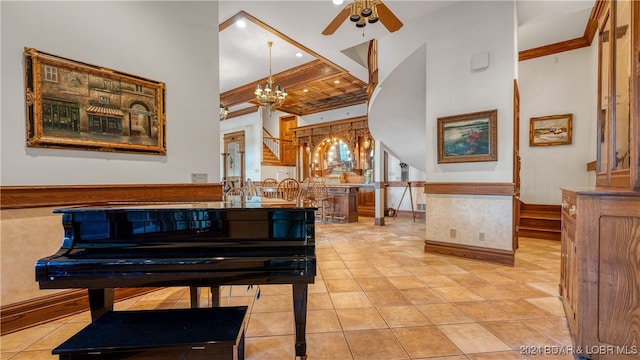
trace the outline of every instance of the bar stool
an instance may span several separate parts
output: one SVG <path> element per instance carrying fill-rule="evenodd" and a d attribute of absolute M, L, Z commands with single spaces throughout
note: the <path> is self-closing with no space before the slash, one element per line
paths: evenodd
<path fill-rule="evenodd" d="M 320 212 L 321 221 L 327 224 L 327 219 L 333 219 L 334 198 L 328 191 L 327 187 L 325 186 L 323 182 L 317 182 L 315 181 L 311 183 L 310 190 L 310 194 L 311 192 L 315 206 L 319 208 Z"/>

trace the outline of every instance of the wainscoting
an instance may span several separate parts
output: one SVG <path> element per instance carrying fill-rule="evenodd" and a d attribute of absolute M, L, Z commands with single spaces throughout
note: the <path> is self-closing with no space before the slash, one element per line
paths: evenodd
<path fill-rule="evenodd" d="M 110 202 L 205 202 L 222 200 L 222 184 L 128 184 L 124 185 L 27 186 L 6 186 L 0 187 L 2 242 L 2 301 L 3 305 L 0 309 L 0 330 L 2 335 L 10 333 L 52 320 L 57 319 L 88 310 L 88 300 L 86 290 L 50 291 L 39 291 L 33 278 L 34 260 L 41 257 L 36 251 L 44 252 L 53 247 L 58 249 L 61 242 L 62 227 L 53 221 L 58 221 L 48 208 L 71 206 L 83 204 L 102 204 Z M 155 290 L 151 289 L 117 289 L 116 300 L 123 300 Z M 30 226 L 34 221 L 39 223 Z"/>

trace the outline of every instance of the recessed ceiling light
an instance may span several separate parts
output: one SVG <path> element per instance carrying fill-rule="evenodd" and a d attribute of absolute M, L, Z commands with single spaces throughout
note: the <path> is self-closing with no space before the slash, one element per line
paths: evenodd
<path fill-rule="evenodd" d="M 300 58 L 301 57 L 304 55 L 300 52 L 297 52 L 296 55 L 296 57 Z"/>
<path fill-rule="evenodd" d="M 333 0 L 333 4 L 336 5 L 340 5 L 345 1 L 343 0 Z"/>
<path fill-rule="evenodd" d="M 241 28 L 245 28 L 246 26 L 246 22 L 242 19 L 239 20 L 235 22 L 235 23 L 237 27 Z"/>
<path fill-rule="evenodd" d="M 335 80 L 334 82 L 335 84 L 339 84 L 341 82 L 339 80 Z"/>

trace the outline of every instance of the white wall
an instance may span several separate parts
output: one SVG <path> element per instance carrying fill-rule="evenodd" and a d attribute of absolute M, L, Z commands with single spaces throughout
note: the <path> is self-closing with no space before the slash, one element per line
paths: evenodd
<path fill-rule="evenodd" d="M 244 163 L 245 169 L 245 180 L 249 178 L 255 181 L 261 180 L 261 164 L 262 150 L 261 146 L 262 142 L 262 129 L 260 117 L 260 113 L 256 112 L 220 122 L 220 153 L 224 153 L 224 142 L 223 138 L 225 134 L 240 131 L 244 131 L 245 143 Z M 222 181 L 223 170 L 224 162 L 220 163 L 220 177 L 217 181 Z"/>
<path fill-rule="evenodd" d="M 586 163 L 596 160 L 596 133 L 597 125 L 596 106 L 597 94 L 596 81 L 597 67 L 596 56 L 597 46 L 595 40 L 593 46 L 520 62 L 519 84 L 521 111 L 520 137 L 521 171 L 521 201 L 531 204 L 562 204 L 561 187 L 583 187 L 592 186 L 595 181 L 595 172 L 586 172 Z M 573 113 L 573 129 L 572 144 L 557 146 L 529 146 L 530 117 L 566 114 Z"/>
<path fill-rule="evenodd" d="M 403 63 L 404 59 L 426 43 L 426 106 L 425 114 L 426 132 L 424 140 L 426 147 L 424 158 L 427 180 L 433 182 L 512 182 L 513 122 L 513 81 L 516 70 L 515 26 L 514 2 L 494 1 L 477 2 L 462 2 L 439 10 L 419 21 L 407 25 L 402 31 L 381 40 L 379 46 L 379 61 L 381 82 L 390 83 L 385 77 L 393 76 L 396 71 L 395 67 Z M 511 249 L 511 219 L 512 215 L 511 196 L 436 195 L 426 195 L 427 239 L 437 241 L 501 249 Z M 437 117 L 492 109 L 498 109 L 498 160 L 493 162 L 446 164 L 437 164 Z M 472 71 L 470 64 L 472 55 L 489 52 L 490 66 L 484 71 Z M 394 119 L 383 124 L 387 132 L 404 131 L 408 140 L 414 136 L 408 123 Z M 415 144 L 414 140 L 409 140 L 402 144 L 393 143 L 382 139 L 397 157 L 403 158 L 402 148 Z M 403 88 L 395 89 L 384 88 L 378 96 L 405 96 Z M 369 120 L 370 126 L 376 116 L 374 103 L 370 108 Z M 456 239 L 449 236 L 451 227 L 457 229 Z M 484 232 L 486 236 L 484 242 L 478 239 L 478 232 Z"/>
<path fill-rule="evenodd" d="M 431 27 L 427 41 L 427 138 L 426 171 L 430 182 L 512 182 L 513 122 L 513 85 L 515 64 L 514 59 L 515 47 L 513 25 L 515 21 L 512 2 L 483 2 L 464 2 L 444 9 L 437 13 L 430 19 Z M 492 109 L 498 109 L 498 160 L 494 162 L 461 163 L 455 164 L 437 164 L 437 117 L 461 114 Z M 483 71 L 472 71 L 470 64 L 472 56 L 484 52 L 489 52 L 489 67 Z"/>
<path fill-rule="evenodd" d="M 287 177 L 296 177 L 295 167 L 283 166 L 262 166 L 262 151 L 263 127 L 275 137 L 279 137 L 279 117 L 284 116 L 289 114 L 279 111 L 274 111 L 271 115 L 261 109 L 256 112 L 244 115 L 220 122 L 220 152 L 224 152 L 224 146 L 223 135 L 229 133 L 239 131 L 245 131 L 245 180 L 249 178 L 255 182 L 268 178 L 273 178 L 279 181 Z M 223 173 L 222 167 L 224 164 L 220 163 L 220 182 Z"/>
<path fill-rule="evenodd" d="M 60 2 L 54 1 L 1 1 L 1 145 L 1 181 L 2 185 L 55 185 L 80 184 L 157 183 L 189 183 L 191 173 L 206 173 L 210 182 L 218 182 L 220 166 L 218 116 L 218 5 L 216 1 L 121 1 Z M 25 46 L 64 57 L 164 82 L 166 86 L 166 128 L 167 156 L 35 148 L 26 148 L 26 127 L 22 55 Z"/>

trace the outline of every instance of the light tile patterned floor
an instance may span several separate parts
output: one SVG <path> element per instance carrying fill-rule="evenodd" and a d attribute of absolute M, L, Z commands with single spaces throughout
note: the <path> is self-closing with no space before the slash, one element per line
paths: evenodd
<path fill-rule="evenodd" d="M 557 241 L 521 239 L 514 268 L 475 261 L 423 253 L 425 223 L 401 217 L 387 220 L 386 227 L 372 226 L 373 218 L 363 218 L 356 224 L 316 224 L 318 275 L 309 292 L 307 330 L 308 360 L 328 359 L 337 360 L 435 359 L 444 360 L 574 359 L 571 355 L 552 355 L 572 344 L 558 293 L 560 245 Z M 250 306 L 245 353 L 247 360 L 267 360 L 294 359 L 294 333 L 290 286 L 286 285 L 261 286 L 261 297 L 255 300 L 255 289 L 248 291 L 244 286 L 234 286 L 229 297 L 229 287 L 223 288 L 222 304 Z M 0 337 L 1 360 L 23 360 L 56 359 L 50 351 L 87 324 L 91 318 L 85 313 Z M 185 308 L 189 306 L 188 290 L 184 288 L 169 288 L 116 304 L 116 310 L 137 309 Z M 203 300 L 208 301 L 210 295 L 203 290 Z"/>

